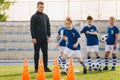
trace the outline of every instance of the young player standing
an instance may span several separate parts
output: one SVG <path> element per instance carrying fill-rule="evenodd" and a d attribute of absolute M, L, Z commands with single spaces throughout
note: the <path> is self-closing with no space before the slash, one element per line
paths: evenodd
<path fill-rule="evenodd" d="M 67 37 L 68 41 L 67 45 L 64 51 L 62 58 L 62 60 L 63 64 L 66 60 L 69 54 L 72 53 L 76 54 L 77 57 L 79 62 L 80 62 L 83 67 L 83 73 L 86 74 L 87 72 L 86 66 L 85 65 L 81 57 L 80 50 L 80 43 L 79 45 L 80 39 L 80 35 L 77 30 L 73 27 L 73 22 L 70 17 L 66 19 L 65 22 L 66 29 L 64 31 L 63 36 L 60 41 L 63 39 Z M 57 44 L 59 45 L 60 42 Z"/>
<path fill-rule="evenodd" d="M 118 38 L 119 30 L 117 26 L 115 25 L 116 21 L 115 17 L 110 17 L 109 20 L 110 25 L 107 30 L 108 36 L 106 42 L 105 55 L 105 68 L 104 66 L 103 70 L 108 70 L 108 65 L 109 61 L 108 57 L 110 52 L 112 53 L 113 64 L 111 70 L 112 71 L 117 70 L 115 68 L 117 61 L 117 56 L 116 56 L 118 49 Z"/>
<path fill-rule="evenodd" d="M 92 16 L 88 16 L 87 19 L 87 21 L 88 25 L 83 28 L 80 32 L 80 33 L 84 33 L 86 37 L 87 46 L 86 47 L 88 62 L 89 66 L 88 70 L 91 71 L 92 69 L 92 65 L 91 52 L 94 52 L 96 56 L 97 61 L 100 65 L 101 64 L 101 60 L 99 55 L 98 52 L 99 51 L 98 47 L 99 43 L 97 34 L 98 32 L 97 28 L 95 28 L 97 27 L 93 25 L 93 20 Z M 99 70 L 100 72 L 101 70 L 101 66 Z"/>

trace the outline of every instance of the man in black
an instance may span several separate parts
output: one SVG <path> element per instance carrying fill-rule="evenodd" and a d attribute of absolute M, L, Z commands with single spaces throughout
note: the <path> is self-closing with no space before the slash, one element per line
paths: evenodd
<path fill-rule="evenodd" d="M 43 54 L 43 58 L 44 68 L 45 72 L 51 72 L 51 70 L 47 67 L 48 61 L 48 43 L 50 40 L 50 34 L 51 36 L 50 28 L 50 24 L 48 16 L 44 13 L 43 14 L 44 7 L 44 3 L 40 1 L 40 2 L 37 3 L 37 12 L 31 17 L 30 26 L 31 33 L 32 39 L 32 41 L 34 45 L 34 58 L 35 68 L 35 72 L 39 71 L 38 70 L 39 56 L 39 50 L 41 49 Z"/>

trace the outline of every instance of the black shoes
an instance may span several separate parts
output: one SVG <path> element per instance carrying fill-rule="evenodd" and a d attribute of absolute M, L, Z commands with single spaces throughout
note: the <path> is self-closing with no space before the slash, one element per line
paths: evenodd
<path fill-rule="evenodd" d="M 108 70 L 108 66 L 106 66 L 102 69 L 104 70 Z"/>
<path fill-rule="evenodd" d="M 83 74 L 87 74 L 87 69 L 85 68 L 83 68 Z"/>
<path fill-rule="evenodd" d="M 113 65 L 110 71 L 115 71 L 116 69 Z"/>
<path fill-rule="evenodd" d="M 39 71 L 37 70 L 33 71 L 36 73 Z"/>
<path fill-rule="evenodd" d="M 45 68 L 44 71 L 47 72 L 52 72 L 49 68 Z"/>
<path fill-rule="evenodd" d="M 44 71 L 47 72 L 52 72 L 49 68 L 45 68 Z M 39 71 L 37 70 L 33 71 L 36 73 Z"/>

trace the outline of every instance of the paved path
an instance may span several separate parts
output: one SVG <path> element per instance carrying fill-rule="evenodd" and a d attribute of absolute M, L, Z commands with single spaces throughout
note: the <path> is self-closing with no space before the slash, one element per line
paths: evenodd
<path fill-rule="evenodd" d="M 23 64 L 23 60 L 0 60 L 0 66 L 22 66 Z M 29 60 L 28 62 L 29 64 L 27 65 L 33 66 L 34 65 L 34 61 L 33 60 Z M 55 60 L 49 60 L 48 63 L 48 65 L 53 65 L 54 61 Z M 76 60 L 74 60 L 74 64 L 76 65 L 80 65 L 78 61 Z M 108 61 L 110 62 L 109 65 L 112 65 L 112 60 Z M 120 61 L 119 59 L 117 65 L 120 66 Z M 100 61 L 102 62 L 102 65 L 104 65 L 104 60 Z M 87 61 L 84 62 L 87 63 Z"/>

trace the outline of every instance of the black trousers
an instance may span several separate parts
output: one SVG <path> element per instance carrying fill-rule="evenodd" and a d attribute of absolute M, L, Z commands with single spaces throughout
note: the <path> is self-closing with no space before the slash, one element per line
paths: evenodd
<path fill-rule="evenodd" d="M 48 44 L 47 39 L 43 39 L 42 41 L 38 41 L 35 45 L 34 43 L 34 58 L 35 70 L 38 70 L 39 60 L 39 56 L 40 58 L 39 53 L 40 49 L 41 49 L 43 57 L 44 70 L 46 67 L 47 69 L 48 59 Z"/>

